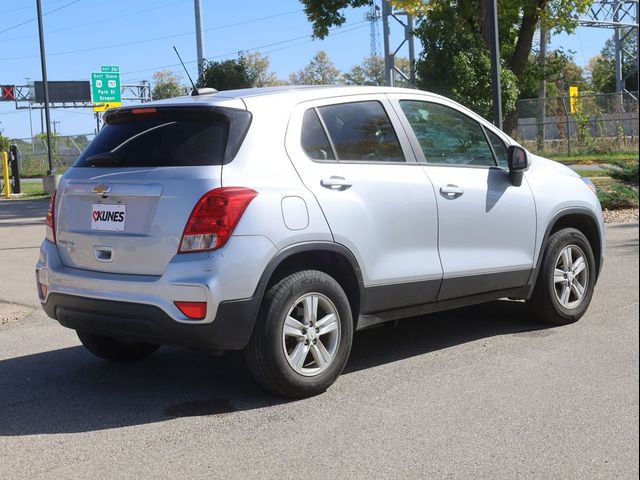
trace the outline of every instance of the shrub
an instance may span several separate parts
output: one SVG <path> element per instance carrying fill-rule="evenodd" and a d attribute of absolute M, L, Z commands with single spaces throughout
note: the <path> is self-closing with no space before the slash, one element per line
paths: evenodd
<path fill-rule="evenodd" d="M 613 160 L 611 163 L 612 167 L 607 169 L 608 175 L 617 180 L 626 183 L 638 186 L 639 165 L 638 161 L 632 162 L 617 160 Z"/>
<path fill-rule="evenodd" d="M 637 208 L 639 204 L 639 194 L 636 188 L 619 183 L 613 183 L 615 184 L 604 186 L 598 189 L 597 194 L 603 209 L 611 210 L 627 208 Z"/>

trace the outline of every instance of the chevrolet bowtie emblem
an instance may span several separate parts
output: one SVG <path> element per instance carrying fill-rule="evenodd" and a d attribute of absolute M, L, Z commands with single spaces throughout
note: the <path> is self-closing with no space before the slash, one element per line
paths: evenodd
<path fill-rule="evenodd" d="M 111 191 L 111 187 L 103 183 L 104 184 L 99 184 L 93 187 L 91 191 L 94 193 L 102 195 Z"/>

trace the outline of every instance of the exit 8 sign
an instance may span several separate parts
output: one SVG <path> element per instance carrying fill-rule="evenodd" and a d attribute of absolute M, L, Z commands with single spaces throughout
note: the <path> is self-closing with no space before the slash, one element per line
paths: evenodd
<path fill-rule="evenodd" d="M 110 108 L 118 107 L 122 105 L 121 100 L 121 90 L 119 66 L 102 66 L 100 72 L 95 72 L 91 73 L 91 88 L 92 100 L 94 104 L 93 111 L 104 111 Z"/>

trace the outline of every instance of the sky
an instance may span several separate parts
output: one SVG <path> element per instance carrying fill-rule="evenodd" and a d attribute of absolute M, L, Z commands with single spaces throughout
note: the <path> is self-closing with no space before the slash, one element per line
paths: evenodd
<path fill-rule="evenodd" d="M 102 65 L 118 65 L 123 84 L 134 84 L 144 80 L 151 81 L 154 72 L 160 69 L 183 73 L 172 47 L 176 46 L 193 78 L 197 78 L 194 9 L 194 0 L 108 0 L 42 0 L 48 80 L 89 80 L 91 72 L 99 71 Z M 345 12 L 348 22 L 323 41 L 311 39 L 312 29 L 298 0 L 201 0 L 206 59 L 218 61 L 237 57 L 239 51 L 258 51 L 269 56 L 271 68 L 279 78 L 286 79 L 290 73 L 302 69 L 318 50 L 325 50 L 339 70 L 348 70 L 370 54 L 370 24 L 363 19 L 368 8 L 350 9 Z M 29 80 L 42 80 L 35 0 L 0 0 L 0 84 L 26 85 Z M 608 29 L 580 28 L 572 35 L 553 36 L 549 48 L 575 52 L 574 61 L 584 67 L 592 56 L 597 55 L 613 31 Z M 32 127 L 29 122 L 29 110 L 17 110 L 13 102 L 0 102 L 0 125 L 3 135 L 13 138 L 30 138 L 32 128 L 34 134 L 40 133 L 41 120 L 39 111 L 32 111 Z M 51 121 L 55 121 L 58 134 L 65 135 L 94 133 L 96 121 L 91 109 L 51 109 Z M 402 35 L 399 26 L 392 22 L 392 45 L 398 46 Z"/>

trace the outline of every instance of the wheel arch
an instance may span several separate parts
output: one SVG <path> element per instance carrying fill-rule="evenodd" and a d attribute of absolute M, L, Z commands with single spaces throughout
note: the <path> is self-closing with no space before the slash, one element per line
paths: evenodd
<path fill-rule="evenodd" d="M 355 330 L 359 316 L 361 303 L 364 293 L 364 287 L 361 270 L 355 256 L 344 246 L 330 242 L 307 242 L 289 246 L 280 251 L 269 263 L 262 274 L 254 295 L 258 308 L 265 294 L 269 288 L 290 274 L 303 270 L 316 270 L 321 271 L 329 275 L 337 281 L 346 293 L 351 307 Z"/>
<path fill-rule="evenodd" d="M 603 250 L 603 241 L 595 214 L 589 210 L 583 209 L 571 209 L 560 211 L 554 218 L 545 235 L 544 245 L 546 248 L 546 243 L 549 237 L 558 231 L 567 228 L 575 228 L 584 234 L 591 246 L 596 263 L 596 274 L 599 275 L 601 267 L 601 263 Z"/>
<path fill-rule="evenodd" d="M 533 292 L 549 237 L 558 231 L 567 228 L 575 228 L 585 235 L 592 249 L 596 265 L 596 279 L 599 275 L 601 270 L 603 257 L 603 238 L 599 226 L 599 222 L 594 212 L 585 208 L 568 208 L 558 212 L 553 216 L 546 229 L 541 245 L 536 267 L 533 271 L 529 282 L 530 286 L 530 294 Z"/>

